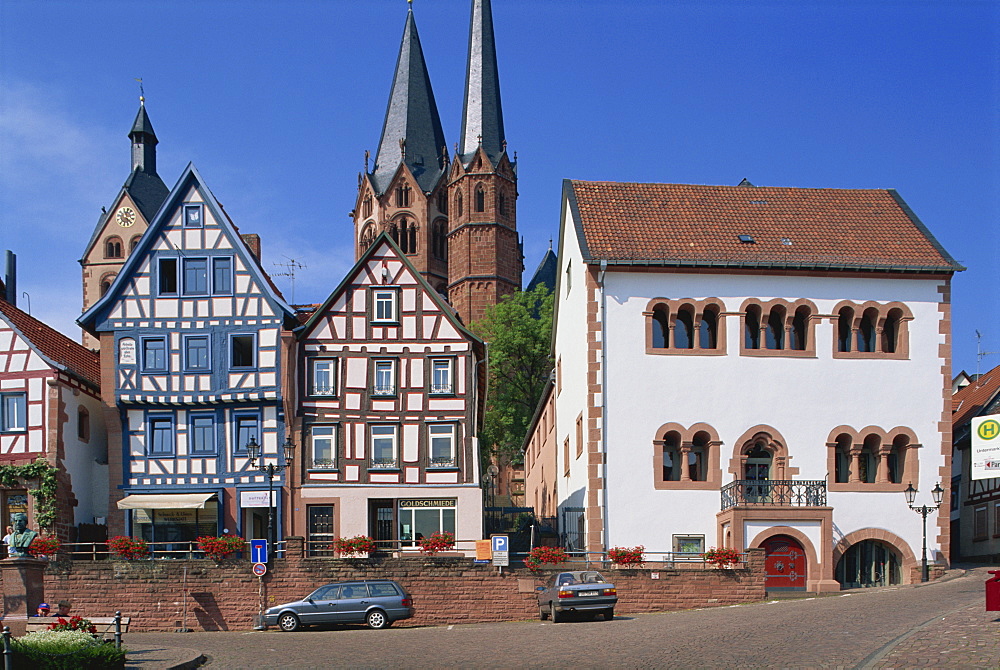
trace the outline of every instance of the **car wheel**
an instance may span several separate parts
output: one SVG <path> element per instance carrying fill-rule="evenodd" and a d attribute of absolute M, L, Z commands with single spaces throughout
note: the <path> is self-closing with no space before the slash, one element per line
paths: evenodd
<path fill-rule="evenodd" d="M 604 619 L 608 621 L 609 621 L 613 620 L 614 616 L 614 608 L 610 608 L 604 611 Z"/>
<path fill-rule="evenodd" d="M 369 627 L 373 629 L 380 629 L 387 628 L 391 623 L 384 611 L 375 609 L 369 612 L 366 617 L 366 622 Z"/>
<path fill-rule="evenodd" d="M 557 611 L 554 604 L 550 602 L 549 609 L 550 607 L 550 616 L 553 623 L 557 623 L 562 622 L 563 618 Z"/>
<path fill-rule="evenodd" d="M 538 608 L 539 616 L 540 620 L 544 621 L 549 618 L 549 614 L 547 610 L 539 603 Z"/>
<path fill-rule="evenodd" d="M 300 628 L 300 619 L 293 613 L 284 613 L 278 617 L 278 625 L 282 631 L 289 632 L 294 632 Z"/>

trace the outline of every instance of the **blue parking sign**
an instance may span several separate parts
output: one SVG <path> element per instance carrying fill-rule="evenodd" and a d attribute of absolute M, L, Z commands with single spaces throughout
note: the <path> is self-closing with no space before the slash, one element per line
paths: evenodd
<path fill-rule="evenodd" d="M 507 535 L 491 535 L 492 547 L 492 552 L 508 552 L 509 543 Z"/>
<path fill-rule="evenodd" d="M 251 539 L 251 563 L 268 563 L 268 544 L 266 539 Z"/>

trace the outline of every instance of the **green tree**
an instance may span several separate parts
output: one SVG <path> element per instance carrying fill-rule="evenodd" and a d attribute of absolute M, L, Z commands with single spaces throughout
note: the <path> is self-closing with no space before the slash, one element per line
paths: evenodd
<path fill-rule="evenodd" d="M 518 292 L 504 297 L 500 303 L 487 309 L 483 319 L 470 325 L 470 329 L 488 343 L 488 388 L 485 419 L 480 441 L 483 466 L 487 464 L 491 455 L 495 455 L 500 464 L 521 463 L 523 459 L 521 447 L 538 402 L 549 379 L 553 363 L 550 355 L 553 303 L 553 295 L 543 284 L 528 292 Z"/>

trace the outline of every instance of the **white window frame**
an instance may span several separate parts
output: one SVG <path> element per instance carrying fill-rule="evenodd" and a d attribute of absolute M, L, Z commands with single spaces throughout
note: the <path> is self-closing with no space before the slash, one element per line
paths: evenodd
<path fill-rule="evenodd" d="M 452 468 L 457 467 L 456 449 L 457 435 L 457 427 L 455 423 L 429 423 L 427 426 L 428 454 L 429 468 Z M 435 444 L 447 440 L 447 456 L 435 455 Z"/>
<path fill-rule="evenodd" d="M 318 358 L 310 358 L 309 371 L 309 395 L 314 396 L 337 396 L 337 371 L 338 359 L 334 358 Z M 318 373 L 321 371 L 319 366 L 328 366 L 328 370 L 322 371 L 329 375 L 329 383 L 322 387 L 317 384 Z"/>
<path fill-rule="evenodd" d="M 27 430 L 27 396 L 26 392 L 13 392 L 0 395 L 0 432 L 23 432 Z"/>
<path fill-rule="evenodd" d="M 398 289 L 376 288 L 372 290 L 372 323 L 398 323 Z"/>
<path fill-rule="evenodd" d="M 433 395 L 452 395 L 455 393 L 454 372 L 454 359 L 450 358 L 436 358 L 431 360 L 431 376 L 429 393 Z M 439 381 L 438 372 L 443 370 L 443 376 L 447 381 Z"/>
<path fill-rule="evenodd" d="M 369 437 L 370 469 L 398 469 L 399 463 L 399 426 L 395 424 L 374 424 L 369 427 Z M 387 445 L 392 454 L 391 458 L 376 458 L 376 444 L 383 441 L 388 444 L 379 446 L 379 450 L 383 451 Z"/>
<path fill-rule="evenodd" d="M 310 469 L 336 469 L 338 426 L 334 424 L 314 424 L 310 429 Z M 320 457 L 321 449 L 328 453 L 328 457 Z"/>
<path fill-rule="evenodd" d="M 377 359 L 373 361 L 372 375 L 372 396 L 377 397 L 391 397 L 396 395 L 396 361 L 393 359 Z M 387 384 L 384 376 L 389 380 Z"/>

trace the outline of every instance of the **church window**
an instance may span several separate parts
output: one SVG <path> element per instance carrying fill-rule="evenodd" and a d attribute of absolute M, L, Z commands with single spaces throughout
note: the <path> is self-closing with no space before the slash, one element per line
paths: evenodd
<path fill-rule="evenodd" d="M 218 295 L 231 295 L 233 292 L 233 259 L 230 257 L 217 257 L 212 259 L 213 275 L 213 294 Z"/>
<path fill-rule="evenodd" d="M 115 275 L 110 275 L 103 278 L 101 282 L 100 289 L 100 294 L 102 298 L 109 290 L 114 280 Z"/>
<path fill-rule="evenodd" d="M 398 321 L 396 305 L 397 301 L 397 290 L 393 289 L 377 289 L 373 291 L 373 305 L 372 318 L 373 322 L 394 322 Z"/>
<path fill-rule="evenodd" d="M 374 224 L 370 222 L 365 225 L 360 237 L 359 252 L 362 253 L 368 249 L 373 243 L 376 237 Z"/>
<path fill-rule="evenodd" d="M 336 381 L 337 359 L 333 358 L 315 358 L 310 360 L 310 372 L 311 376 L 310 387 L 310 395 L 317 396 L 336 396 Z"/>
<path fill-rule="evenodd" d="M 201 204 L 188 204 L 183 206 L 183 228 L 203 228 L 203 210 Z"/>
<path fill-rule="evenodd" d="M 183 291 L 184 295 L 206 295 L 208 292 L 208 258 L 185 258 L 183 261 Z"/>
<path fill-rule="evenodd" d="M 158 279 L 159 295 L 176 295 L 178 291 L 177 286 L 177 273 L 178 263 L 176 258 L 160 258 L 158 261 Z"/>
<path fill-rule="evenodd" d="M 440 213 L 447 214 L 448 210 L 448 204 L 447 191 L 443 190 L 438 193 L 437 200 L 437 207 Z"/>
<path fill-rule="evenodd" d="M 363 217 L 367 218 L 371 216 L 373 210 L 372 199 L 371 194 L 365 196 L 362 207 Z"/>
<path fill-rule="evenodd" d="M 142 363 L 143 371 L 148 372 L 165 372 L 167 369 L 167 356 L 166 339 L 162 337 L 142 338 Z"/>
<path fill-rule="evenodd" d="M 501 190 L 498 194 L 498 205 L 499 213 L 502 217 L 507 215 L 506 196 L 505 192 Z"/>
<path fill-rule="evenodd" d="M 168 415 L 162 416 L 150 416 L 148 419 L 148 433 L 149 455 L 169 455 L 173 453 L 174 449 L 174 434 L 173 417 Z"/>
<path fill-rule="evenodd" d="M 396 197 L 396 206 L 401 208 L 410 206 L 410 202 L 411 188 L 407 185 L 402 185 L 396 189 L 395 193 Z"/>
<path fill-rule="evenodd" d="M 189 436 L 191 453 L 196 454 L 212 454 L 216 452 L 215 443 L 215 417 L 211 414 L 189 414 Z"/>
<path fill-rule="evenodd" d="M 233 334 L 230 339 L 230 368 L 251 368 L 255 366 L 255 336 L 252 334 Z"/>
<path fill-rule="evenodd" d="M 131 238 L 129 246 L 129 252 L 131 253 L 137 246 L 141 238 L 141 235 L 136 235 Z"/>
<path fill-rule="evenodd" d="M 744 349 L 760 349 L 761 313 L 760 305 L 752 304 L 746 308 L 745 316 L 744 335 Z"/>
<path fill-rule="evenodd" d="M 461 192 L 462 191 L 458 191 L 456 196 L 457 208 L 457 214 L 462 217 L 463 214 L 463 196 Z"/>
<path fill-rule="evenodd" d="M 485 189 L 482 184 L 477 184 L 475 191 L 475 212 L 480 213 L 485 211 Z"/>
<path fill-rule="evenodd" d="M 22 432 L 26 430 L 26 393 L 22 392 L 0 394 L 0 431 L 5 432 Z"/>
<path fill-rule="evenodd" d="M 185 369 L 193 371 L 203 371 L 210 369 L 210 356 L 209 337 L 206 335 L 192 335 L 184 337 L 185 357 Z"/>
<path fill-rule="evenodd" d="M 105 258 L 123 258 L 122 240 L 118 237 L 109 237 L 105 243 Z"/>
<path fill-rule="evenodd" d="M 765 333 L 765 344 L 767 349 L 774 350 L 780 350 L 784 348 L 784 331 L 785 311 L 783 307 L 777 306 L 773 306 L 768 315 L 767 326 Z"/>
<path fill-rule="evenodd" d="M 443 221 L 439 221 L 434 224 L 433 228 L 432 245 L 434 254 L 436 258 L 443 260 L 447 260 L 447 223 Z"/>
<path fill-rule="evenodd" d="M 80 406 L 77 412 L 77 435 L 79 440 L 86 442 L 90 440 L 90 417 L 89 412 L 86 407 Z"/>

